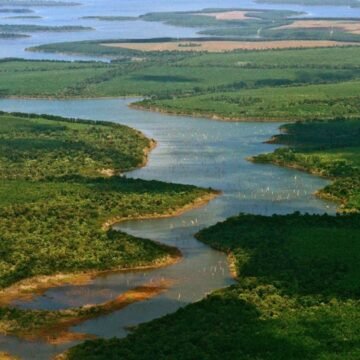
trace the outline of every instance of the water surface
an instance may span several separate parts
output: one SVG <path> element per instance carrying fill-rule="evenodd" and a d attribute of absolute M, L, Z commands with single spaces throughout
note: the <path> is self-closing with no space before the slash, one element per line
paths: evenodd
<path fill-rule="evenodd" d="M 81 55 L 75 56 L 56 54 L 48 54 L 28 52 L 24 50 L 29 47 L 50 43 L 87 40 L 112 39 L 127 39 L 161 37 L 196 37 L 198 29 L 169 26 L 161 23 L 138 21 L 100 21 L 92 19 L 79 19 L 84 16 L 138 16 L 150 12 L 173 11 L 185 11 L 200 10 L 204 8 L 225 8 L 278 9 L 292 10 L 304 13 L 304 16 L 323 17 L 360 17 L 360 8 L 353 8 L 342 6 L 317 6 L 262 4 L 258 4 L 252 0 L 204 0 L 195 1 L 189 0 L 156 0 L 152 1 L 134 0 L 79 0 L 83 5 L 74 7 L 33 7 L 34 13 L 29 15 L 41 16 L 41 19 L 9 19 L 8 17 L 16 14 L 0 13 L 0 24 L 30 24 L 54 26 L 73 25 L 81 25 L 94 28 L 94 31 L 55 33 L 48 32 L 31 34 L 31 38 L 15 39 L 0 39 L 0 58 L 11 57 L 18 57 L 32 59 L 43 59 L 74 60 L 78 59 L 89 60 L 94 58 Z"/>

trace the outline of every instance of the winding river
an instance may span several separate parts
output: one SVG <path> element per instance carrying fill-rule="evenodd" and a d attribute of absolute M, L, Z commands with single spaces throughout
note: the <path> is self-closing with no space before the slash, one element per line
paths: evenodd
<path fill-rule="evenodd" d="M 190 211 L 178 217 L 156 220 L 129 221 L 115 227 L 131 234 L 156 240 L 179 248 L 185 257 L 178 264 L 157 270 L 114 273 L 103 276 L 84 286 L 64 286 L 49 290 L 45 294 L 25 303 L 17 303 L 19 307 L 37 309 L 61 309 L 91 303 L 102 302 L 112 299 L 121 293 L 138 285 L 161 278 L 174 280 L 174 285 L 166 292 L 150 300 L 133 304 L 120 311 L 84 323 L 71 329 L 76 332 L 92 334 L 103 337 L 125 336 L 129 327 L 173 312 L 185 305 L 203 298 L 208 292 L 233 284 L 225 255 L 210 248 L 195 240 L 193 234 L 199 230 L 240 212 L 249 212 L 258 214 L 287 213 L 297 210 L 313 213 L 335 212 L 335 206 L 313 197 L 314 191 L 326 185 L 327 181 L 307 174 L 270 165 L 259 165 L 247 162 L 245 157 L 274 150 L 275 146 L 262 143 L 278 131 L 279 123 L 237 123 L 214 121 L 199 118 L 177 117 L 135 110 L 126 107 L 133 99 L 68 100 L 64 101 L 44 100 L 2 100 L 0 102 L 0 110 L 54 114 L 69 117 L 112 121 L 136 128 L 158 141 L 158 147 L 152 152 L 147 166 L 129 173 L 130 177 L 185 183 L 222 190 L 223 194 L 204 207 Z M 25 359 L 46 359 L 64 350 L 75 343 L 54 346 L 38 342 L 30 342 L 11 337 L 1 336 L 0 349 L 17 355 Z"/>

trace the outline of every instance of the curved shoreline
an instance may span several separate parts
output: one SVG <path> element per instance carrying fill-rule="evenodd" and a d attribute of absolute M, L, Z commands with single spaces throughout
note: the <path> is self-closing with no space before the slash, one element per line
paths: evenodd
<path fill-rule="evenodd" d="M 332 183 L 337 179 L 327 176 L 323 175 L 322 173 L 314 169 L 313 170 L 296 164 L 290 164 L 278 161 L 261 162 L 257 161 L 255 157 L 248 157 L 247 160 L 255 164 L 268 164 L 294 170 L 299 171 L 315 176 L 331 181 Z M 313 195 L 322 200 L 326 201 L 330 201 L 340 205 L 337 209 L 338 212 L 348 212 L 340 207 L 344 205 L 344 201 L 341 199 L 331 195 L 324 192 L 324 188 L 314 191 Z"/>
<path fill-rule="evenodd" d="M 148 111 L 171 116 L 176 116 L 196 118 L 201 118 L 209 120 L 224 122 L 248 122 L 269 123 L 273 123 L 296 122 L 302 119 L 297 119 L 291 118 L 287 119 L 279 118 L 274 119 L 254 118 L 248 118 L 250 117 L 242 118 L 233 118 L 222 116 L 217 115 L 209 113 L 199 113 L 195 112 L 189 113 L 184 112 L 182 113 L 178 113 L 172 112 L 160 107 L 148 107 L 140 105 L 137 103 L 129 103 L 128 107 L 135 110 Z"/>
<path fill-rule="evenodd" d="M 152 220 L 168 218 L 176 217 L 181 215 L 187 212 L 204 206 L 217 197 L 223 193 L 221 191 L 211 190 L 213 191 L 205 195 L 199 197 L 190 203 L 183 206 L 177 209 L 167 212 L 163 214 L 153 214 L 145 215 L 137 217 L 115 217 L 105 222 L 102 227 L 103 230 L 108 230 L 113 226 L 122 222 L 127 221 L 148 220 Z"/>
<path fill-rule="evenodd" d="M 140 270 L 151 270 L 173 265 L 181 261 L 182 257 L 181 251 L 174 247 L 169 247 L 169 254 L 164 260 L 156 260 L 154 263 L 142 266 L 117 268 L 104 270 L 91 270 L 78 273 L 60 273 L 48 276 L 42 275 L 27 279 L 22 280 L 0 291 L 0 306 L 7 306 L 16 300 L 29 301 L 35 297 L 44 294 L 47 290 L 61 286 L 68 285 L 78 286 L 87 284 L 96 278 L 112 273 L 123 272 L 128 272 Z M 138 217 L 128 218 L 121 217 L 111 219 L 104 223 L 102 227 L 104 231 L 108 230 L 115 225 L 125 221 L 150 220 L 175 217 L 192 210 L 204 206 L 222 193 L 217 190 L 196 199 L 191 203 L 184 206 L 176 210 L 163 214 L 156 214 Z"/>
<path fill-rule="evenodd" d="M 167 246 L 169 251 L 167 256 L 162 259 L 158 259 L 149 264 L 132 267 L 124 267 L 102 270 L 91 270 L 71 273 L 59 273 L 51 275 L 40 275 L 30 278 L 26 278 L 15 283 L 6 288 L 0 290 L 0 306 L 8 306 L 16 300 L 29 301 L 35 297 L 43 294 L 49 289 L 61 286 L 68 285 L 78 286 L 87 284 L 96 278 L 110 273 L 135 271 L 140 270 L 149 270 L 169 266 L 177 263 L 183 258 L 180 250 L 174 247 Z M 115 217 L 106 221 L 102 226 L 102 230 L 106 231 L 116 224 L 124 221 L 147 220 L 174 217 L 178 216 L 188 211 L 204 206 L 209 202 L 222 193 L 213 189 L 210 193 L 204 195 L 185 205 L 174 210 L 172 209 L 162 214 L 149 214 L 137 217 Z M 156 140 L 149 138 L 142 132 L 136 129 L 132 129 L 149 141 L 148 146 L 144 147 L 142 161 L 135 167 L 127 170 L 125 173 L 148 166 L 150 152 L 158 146 Z M 99 173 L 107 177 L 113 177 L 116 173 L 116 169 L 99 169 Z"/>

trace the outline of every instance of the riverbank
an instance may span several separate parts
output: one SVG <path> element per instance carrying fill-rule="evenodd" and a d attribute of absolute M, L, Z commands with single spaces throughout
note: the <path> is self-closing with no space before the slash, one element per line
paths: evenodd
<path fill-rule="evenodd" d="M 162 214 L 152 214 L 136 217 L 115 217 L 105 222 L 102 226 L 103 230 L 107 230 L 111 228 L 111 227 L 124 221 L 143 220 L 152 220 L 168 218 L 175 217 L 179 216 L 187 212 L 204 206 L 217 197 L 222 193 L 221 191 L 211 190 L 211 192 L 197 198 L 193 201 L 177 209 L 174 209 L 166 213 Z"/>
<path fill-rule="evenodd" d="M 282 118 L 276 119 L 265 119 L 261 117 L 252 118 L 248 117 L 241 118 L 237 117 L 229 117 L 217 115 L 213 113 L 194 112 L 190 112 L 184 111 L 185 112 L 172 111 L 169 109 L 154 106 L 150 106 L 144 105 L 140 103 L 132 103 L 128 106 L 135 110 L 148 111 L 163 114 L 174 116 L 183 116 L 197 118 L 203 118 L 216 121 L 235 122 L 257 122 L 261 123 L 268 122 L 272 122 L 277 123 L 287 121 L 297 121 L 290 118 L 286 120 Z"/>
<path fill-rule="evenodd" d="M 325 200 L 335 201 L 340 204 L 339 211 L 344 212 L 358 212 L 360 208 L 360 182 L 359 157 L 360 142 L 357 135 L 360 128 L 359 120 L 339 119 L 334 121 L 324 122 L 306 122 L 283 125 L 281 134 L 272 138 L 271 143 L 287 145 L 287 147 L 278 149 L 274 153 L 258 155 L 249 159 L 257 163 L 267 163 L 307 172 L 319 176 L 330 179 L 333 183 L 316 192 L 316 195 Z"/>

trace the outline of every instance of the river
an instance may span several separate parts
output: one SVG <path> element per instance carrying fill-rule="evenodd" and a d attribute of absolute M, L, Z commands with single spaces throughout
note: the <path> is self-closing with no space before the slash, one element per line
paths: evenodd
<path fill-rule="evenodd" d="M 63 286 L 51 290 L 29 302 L 16 304 L 24 308 L 41 309 L 60 309 L 110 300 L 126 290 L 149 281 L 164 278 L 174 280 L 174 285 L 166 292 L 150 300 L 133 304 L 122 310 L 94 320 L 90 320 L 72 329 L 77 332 L 83 332 L 103 337 L 125 336 L 127 327 L 168 314 L 189 303 L 200 300 L 209 292 L 232 284 L 225 255 L 212 249 L 197 241 L 193 236 L 198 230 L 242 212 L 261 214 L 284 214 L 298 210 L 311 213 L 335 213 L 335 205 L 313 197 L 313 192 L 327 184 L 326 180 L 293 170 L 267 165 L 252 164 L 245 157 L 274 150 L 276 146 L 262 143 L 278 131 L 279 123 L 238 123 L 214 121 L 200 118 L 178 117 L 130 109 L 127 105 L 136 99 L 60 100 L 23 100 L 1 99 L 0 110 L 51 114 L 88 119 L 112 121 L 133 127 L 158 141 L 158 146 L 151 154 L 146 167 L 127 173 L 130 177 L 185 183 L 222 190 L 223 194 L 203 208 L 193 210 L 175 218 L 155 220 L 129 221 L 115 227 L 123 231 L 178 247 L 185 257 L 180 263 L 165 268 L 149 271 L 107 274 L 84 286 Z M 0 348 L 26 359 L 46 359 L 62 351 L 72 344 L 54 346 L 38 342 L 30 342 L 11 337 L 1 336 Z"/>

